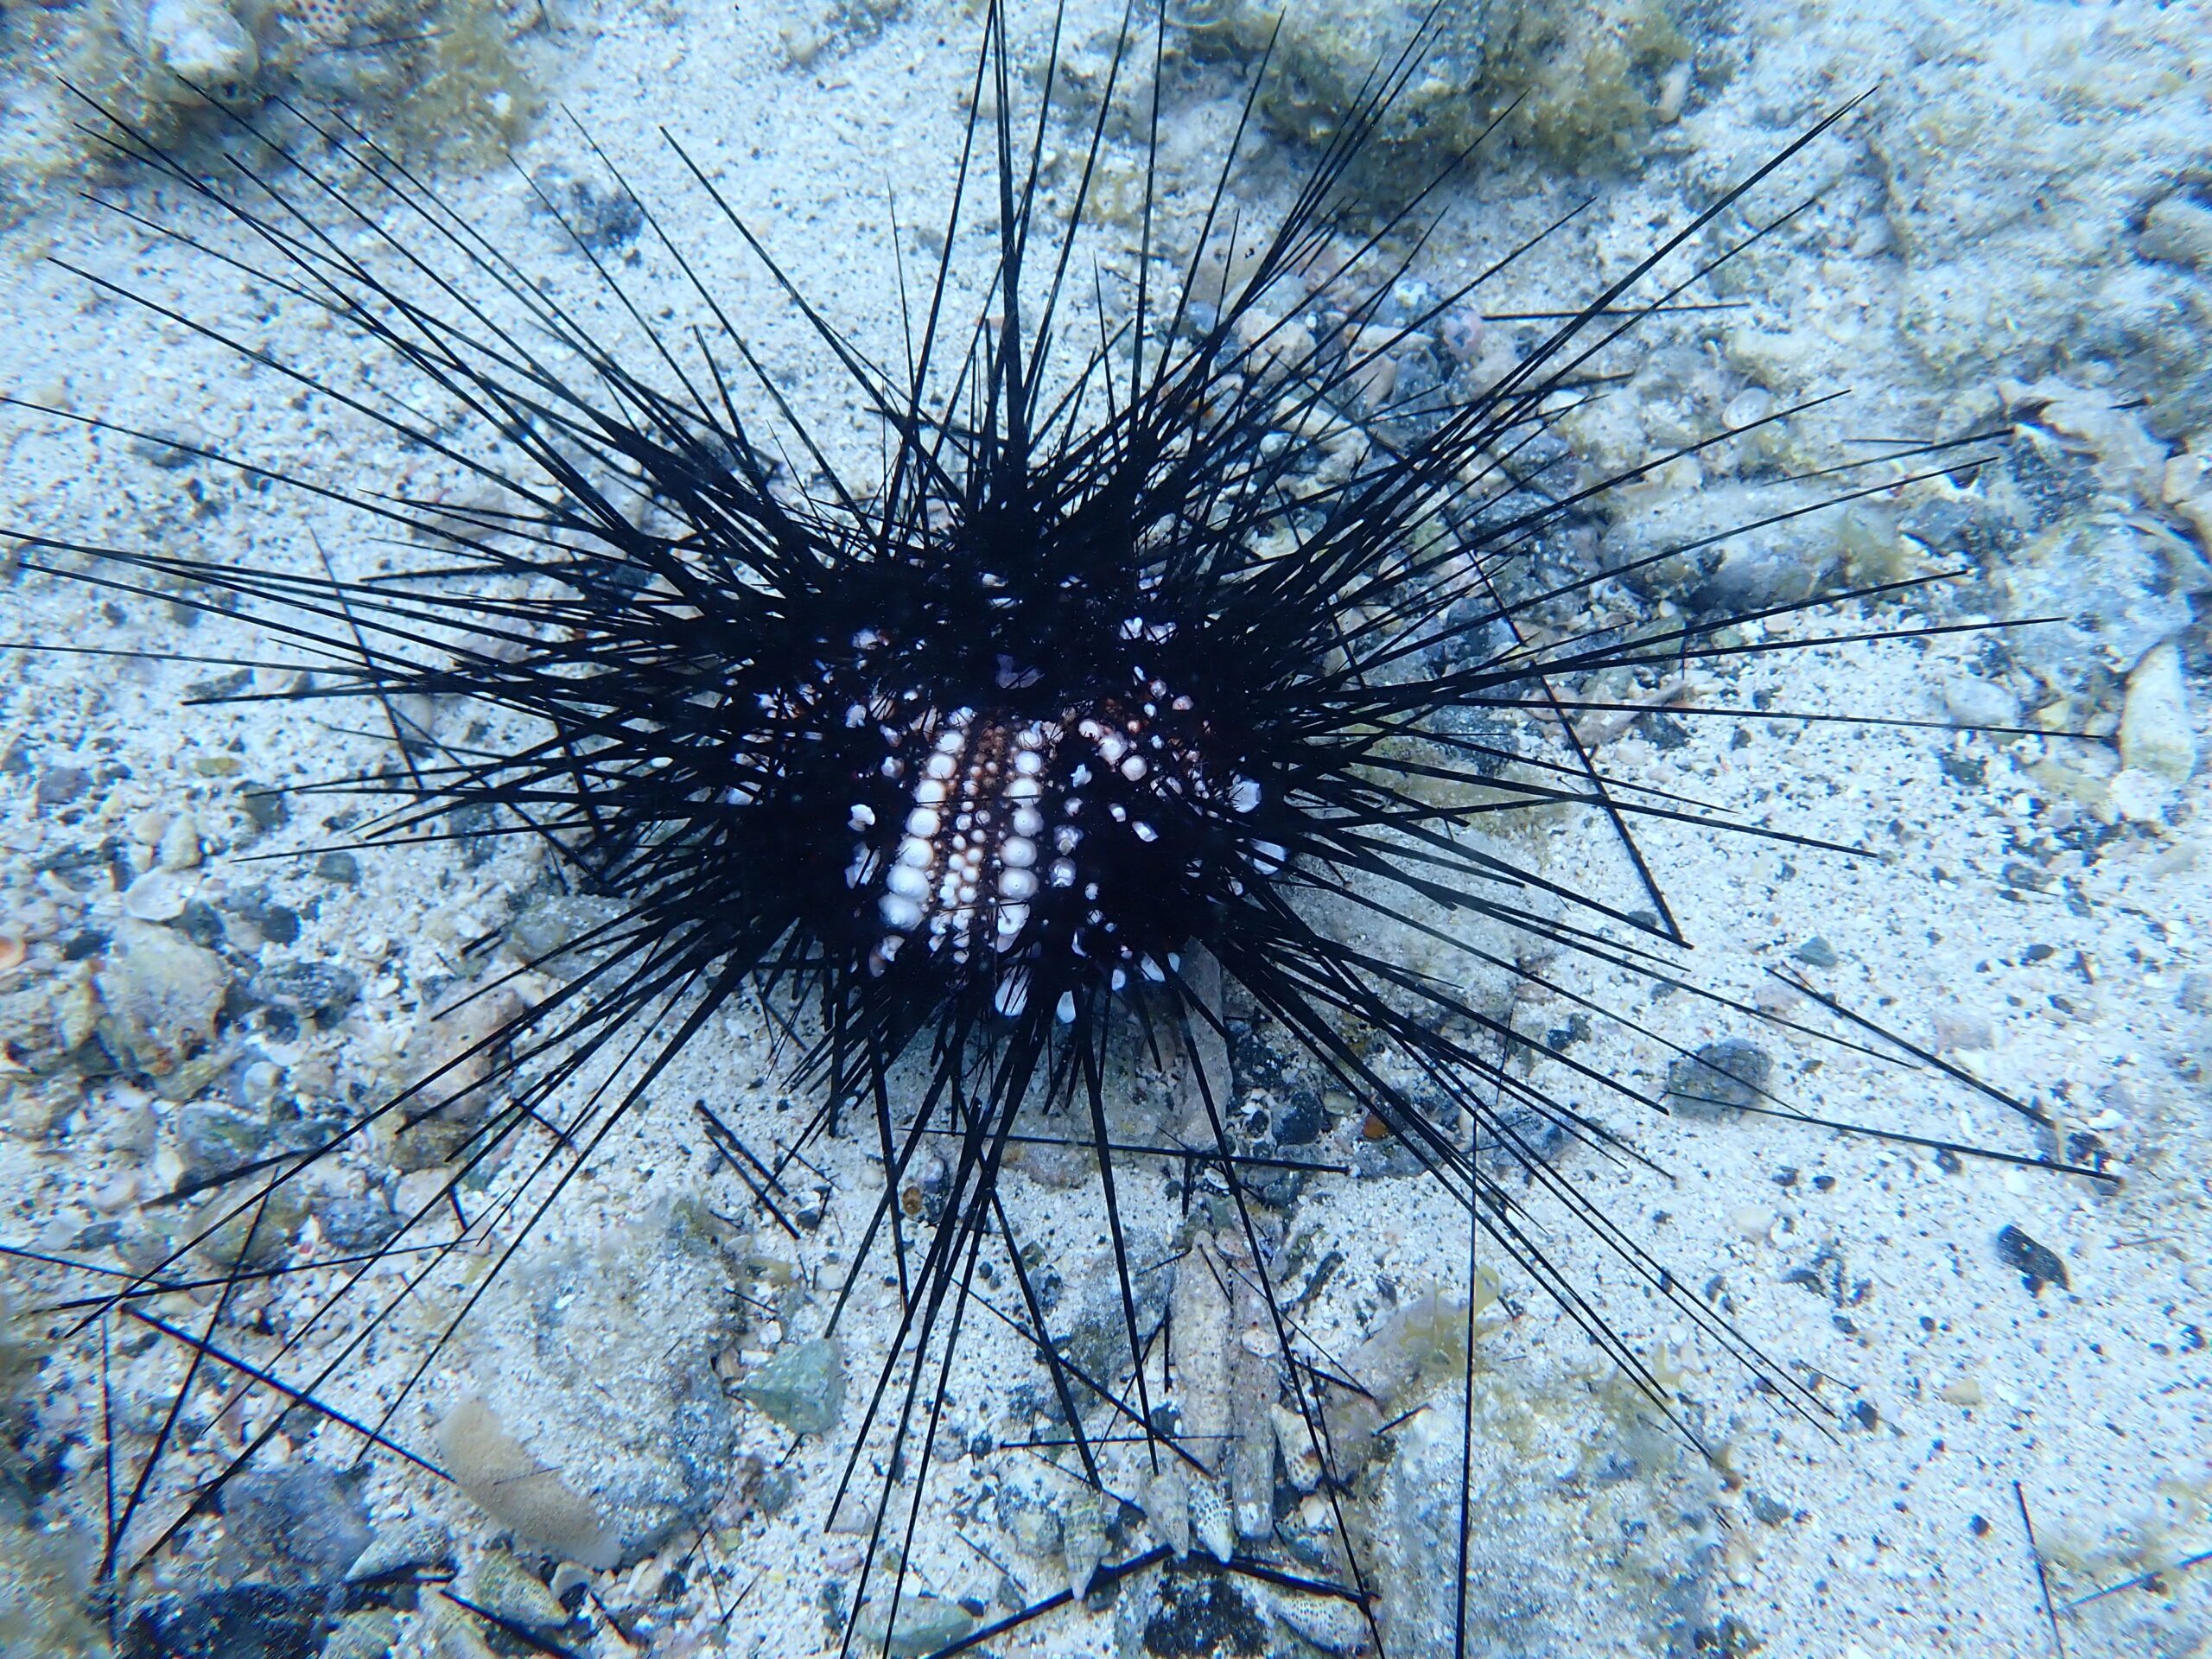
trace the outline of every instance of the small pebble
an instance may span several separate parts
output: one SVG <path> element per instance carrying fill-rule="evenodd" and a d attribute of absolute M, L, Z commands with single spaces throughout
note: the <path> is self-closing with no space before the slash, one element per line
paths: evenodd
<path fill-rule="evenodd" d="M 790 1347 L 747 1380 L 739 1390 L 741 1397 L 793 1433 L 825 1433 L 836 1427 L 841 1416 L 845 1382 L 841 1345 L 833 1338 L 818 1338 Z"/>
<path fill-rule="evenodd" d="M 887 1629 L 890 1592 L 887 1587 L 874 1592 L 882 1599 L 880 1605 L 874 1600 L 860 1614 L 855 1628 L 862 1638 L 897 1659 L 918 1659 L 962 1639 L 976 1629 L 977 1620 L 957 1604 L 910 1590 L 899 1599 L 895 1625 Z"/>
<path fill-rule="evenodd" d="M 41 806 L 61 806 L 72 804 L 80 798 L 91 786 L 92 780 L 91 772 L 83 768 L 65 766 L 48 769 L 42 772 L 35 791 L 35 798 Z"/>
<path fill-rule="evenodd" d="M 455 1559 L 452 1537 L 444 1526 L 428 1518 L 416 1517 L 385 1529 L 379 1529 L 344 1573 L 344 1582 L 353 1584 L 379 1579 L 414 1568 L 448 1565 Z"/>
<path fill-rule="evenodd" d="M 354 855 L 349 852 L 337 850 L 324 853 L 319 856 L 313 868 L 314 874 L 323 880 L 346 885 L 358 885 L 360 879 L 359 867 Z"/>
<path fill-rule="evenodd" d="M 202 861 L 202 849 L 197 822 L 190 813 L 181 813 L 168 823 L 158 838 L 156 859 L 159 868 L 168 871 L 181 871 L 197 868 Z"/>
<path fill-rule="evenodd" d="M 1826 969 L 1836 966 L 1840 959 L 1833 946 L 1822 936 L 1815 935 L 1799 946 L 1793 953 L 1796 959 L 1818 968 Z"/>
<path fill-rule="evenodd" d="M 1770 1058 L 1753 1043 L 1732 1037 L 1707 1045 L 1689 1056 L 1678 1056 L 1669 1066 L 1667 1093 L 1671 1103 L 1690 1118 L 1711 1120 L 1758 1102 L 1772 1071 Z"/>
<path fill-rule="evenodd" d="M 569 1614 L 543 1581 L 531 1575 L 507 1551 L 488 1551 L 468 1576 L 462 1594 L 465 1599 L 498 1618 L 530 1630 L 554 1630 L 569 1622 Z"/>
<path fill-rule="evenodd" d="M 274 963 L 256 974 L 247 984 L 246 994 L 263 1005 L 302 1018 L 325 1019 L 350 1005 L 359 994 L 360 977 L 350 969 L 335 964 L 308 960 Z"/>
<path fill-rule="evenodd" d="M 2062 1290 L 2071 1289 L 2066 1268 L 2056 1254 L 2010 1224 L 1996 1236 L 1996 1249 L 2000 1262 L 2021 1273 L 2024 1285 L 2031 1294 L 2038 1296 L 2045 1284 L 2055 1284 Z"/>
<path fill-rule="evenodd" d="M 2126 769 L 2149 773 L 2171 784 L 2185 782 L 2196 768 L 2197 751 L 2179 653 L 2175 645 L 2164 643 L 2150 651 L 2129 676 L 2118 743 Z"/>
<path fill-rule="evenodd" d="M 2018 725 L 2021 713 L 2018 699 L 2005 687 L 1989 681 L 1968 677 L 1952 681 L 1943 690 L 1945 712 L 1955 725 L 1963 728 L 2006 728 Z"/>
<path fill-rule="evenodd" d="M 181 916 L 191 896 L 194 884 L 168 869 L 155 868 L 136 878 L 124 892 L 120 905 L 126 914 L 137 919 L 151 923 L 166 923 Z"/>
<path fill-rule="evenodd" d="M 347 1613 L 341 1617 L 322 1645 L 317 1659 L 389 1659 L 399 1638 L 398 1617 L 388 1609 L 371 1608 Z"/>
<path fill-rule="evenodd" d="M 2149 209 L 2138 244 L 2144 257 L 2212 270 L 2212 210 L 2184 194 L 2177 194 L 2161 200 Z"/>
<path fill-rule="evenodd" d="M 1739 1206 L 1732 1211 L 1730 1217 L 1731 1225 L 1738 1236 L 1750 1242 L 1763 1243 L 1770 1241 L 1776 1218 L 1772 1212 L 1758 1206 Z"/>
<path fill-rule="evenodd" d="M 283 791 L 251 783 L 241 785 L 238 805 L 259 830 L 265 831 L 282 826 L 289 820 L 289 804 Z"/>

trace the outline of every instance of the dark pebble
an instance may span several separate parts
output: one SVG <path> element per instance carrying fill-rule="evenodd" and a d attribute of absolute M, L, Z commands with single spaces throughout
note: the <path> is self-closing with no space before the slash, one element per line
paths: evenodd
<path fill-rule="evenodd" d="M 1479 1114 L 1475 1138 L 1475 1151 L 1486 1173 L 1496 1179 L 1515 1175 L 1531 1182 L 1535 1175 L 1530 1162 L 1555 1163 L 1567 1148 L 1570 1137 L 1561 1124 L 1533 1108 L 1522 1104 L 1511 1104 Z"/>
<path fill-rule="evenodd" d="M 54 767 L 42 772 L 35 787 L 35 799 L 41 806 L 60 806 L 72 804 L 82 797 L 92 784 L 92 774 L 86 769 L 79 767 Z"/>
<path fill-rule="evenodd" d="M 253 683 L 253 671 L 249 668 L 242 668 L 231 673 L 191 683 L 186 689 L 184 700 L 188 702 L 217 702 L 233 698 L 251 689 Z"/>
<path fill-rule="evenodd" d="M 265 889 L 257 889 L 233 895 L 228 902 L 230 911 L 253 926 L 267 942 L 283 945 L 296 942 L 301 921 L 296 912 L 270 899 Z"/>
<path fill-rule="evenodd" d="M 130 439 L 127 447 L 132 454 L 157 467 L 166 470 L 181 469 L 199 458 L 192 450 L 175 440 L 152 435 L 139 435 Z"/>
<path fill-rule="evenodd" d="M 241 783 L 239 806 L 259 830 L 266 831 L 281 826 L 289 820 L 289 804 L 283 791 L 252 783 Z"/>
<path fill-rule="evenodd" d="M 1636 729 L 1656 749 L 1662 752 L 1676 750 L 1687 745 L 1691 740 L 1690 729 L 1680 718 L 1658 711 L 1652 711 L 1638 717 L 1635 722 Z"/>
<path fill-rule="evenodd" d="M 327 1628 L 326 1598 L 320 1593 L 289 1590 L 270 1585 L 247 1583 L 181 1599 L 165 1599 L 142 1610 L 125 1630 L 122 1644 L 123 1659 L 310 1659 L 318 1652 Z"/>
<path fill-rule="evenodd" d="M 262 1156 L 272 1132 L 267 1118 L 219 1101 L 207 1100 L 190 1103 L 179 1109 L 175 1122 L 178 1148 L 187 1184 L 204 1182 L 248 1165 Z"/>
<path fill-rule="evenodd" d="M 1219 1653 L 1259 1653 L 1266 1650 L 1267 1622 L 1236 1583 L 1218 1571 L 1207 1572 L 1192 1565 L 1165 1569 L 1159 1582 L 1158 1610 L 1142 1628 L 1141 1649 L 1154 1659 L 1200 1659 Z"/>
<path fill-rule="evenodd" d="M 1800 946 L 1793 954 L 1797 960 L 1815 967 L 1825 969 L 1835 966 L 1840 958 L 1824 937 L 1815 935 Z"/>
<path fill-rule="evenodd" d="M 637 200 L 619 185 L 607 188 L 589 179 L 580 177 L 556 163 L 546 163 L 531 175 L 541 201 L 555 213 L 582 247 L 596 252 L 613 250 L 632 239 L 644 225 L 644 212 Z"/>
<path fill-rule="evenodd" d="M 2055 1253 L 2013 1225 L 2008 1224 L 1996 1236 L 1995 1244 L 2000 1262 L 2021 1273 L 2024 1287 L 2037 1296 L 2046 1284 L 2055 1284 L 2063 1290 L 2071 1289 L 2064 1263 Z"/>
<path fill-rule="evenodd" d="M 321 855 L 314 867 L 314 874 L 324 880 L 347 885 L 358 885 L 360 876 L 358 861 L 351 853 L 341 851 L 331 851 Z"/>
<path fill-rule="evenodd" d="M 371 1194 L 359 1197 L 335 1198 L 319 1205 L 315 1211 L 322 1233 L 334 1247 L 349 1253 L 373 1251 L 381 1248 L 397 1234 L 403 1222 L 380 1194 Z"/>
<path fill-rule="evenodd" d="M 368 1516 L 359 1496 L 360 1475 L 312 1462 L 296 1462 L 278 1470 L 244 1472 L 232 1478 L 221 1491 L 226 1565 L 255 1579 L 286 1586 L 336 1585 L 371 1540 Z"/>
<path fill-rule="evenodd" d="M 1278 1116 L 1274 1128 L 1274 1138 L 1280 1147 L 1311 1146 L 1327 1128 L 1327 1121 L 1316 1096 L 1302 1091 Z"/>
<path fill-rule="evenodd" d="M 1766 1088 L 1773 1067 L 1770 1058 L 1762 1049 L 1745 1039 L 1732 1038 L 1718 1040 L 1670 1063 L 1666 1091 L 1671 1102 L 1688 1117 L 1708 1122 L 1757 1103 Z"/>
<path fill-rule="evenodd" d="M 227 929 L 219 912 L 204 900 L 194 899 L 188 901 L 175 924 L 177 930 L 202 948 L 212 950 L 220 950 L 226 941 Z"/>
<path fill-rule="evenodd" d="M 1980 786 L 1986 782 L 1986 759 L 1980 756 L 1965 756 L 1947 753 L 1938 756 L 1939 769 L 1953 781 L 1967 786 Z"/>
<path fill-rule="evenodd" d="M 61 954 L 65 961 L 73 962 L 81 961 L 99 954 L 109 942 L 110 935 L 95 929 L 86 929 L 74 935 L 64 944 Z"/>
<path fill-rule="evenodd" d="M 349 1006 L 359 994 L 360 980 L 351 969 L 325 963 L 306 961 L 274 963 L 253 976 L 247 986 L 247 995 L 258 1003 L 298 1017 L 325 1019 Z"/>

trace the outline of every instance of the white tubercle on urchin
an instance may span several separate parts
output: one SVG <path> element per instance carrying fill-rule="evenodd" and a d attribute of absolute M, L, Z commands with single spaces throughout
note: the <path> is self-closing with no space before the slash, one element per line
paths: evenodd
<path fill-rule="evenodd" d="M 1037 839 L 1045 830 L 1043 775 L 1062 732 L 1050 722 L 978 719 L 974 710 L 962 708 L 941 721 L 921 762 L 876 912 L 890 931 L 876 953 L 888 962 L 905 938 L 924 933 L 932 953 L 949 950 L 955 963 L 966 963 L 982 934 L 995 950 L 1010 950 L 1029 919 L 1028 900 L 1037 893 Z M 864 841 L 856 847 L 856 868 L 875 851 Z"/>
<path fill-rule="evenodd" d="M 957 965 L 1046 944 L 1030 928 L 1039 893 L 1083 887 L 1086 906 L 1071 915 L 1063 944 L 1075 957 L 1130 957 L 1128 943 L 1111 938 L 1117 926 L 1097 906 L 1098 876 L 1121 861 L 1092 844 L 1086 872 L 1086 837 L 1102 831 L 1138 853 L 1161 841 L 1162 826 L 1220 806 L 1249 813 L 1262 798 L 1258 784 L 1224 767 L 1211 779 L 1195 704 L 1140 667 L 1132 672 L 1133 694 L 1106 696 L 1085 709 L 1062 709 L 1057 720 L 961 708 L 947 715 L 925 710 L 904 728 L 882 728 L 892 753 L 880 770 L 883 777 L 912 780 L 903 806 L 883 812 L 855 802 L 847 822 L 855 838 L 847 883 L 872 895 L 883 934 L 874 949 L 872 966 L 880 972 L 911 938 Z M 1009 975 L 994 995 L 998 1012 L 1011 1018 L 1027 1006 L 1026 969 L 1018 988 Z M 1089 797 L 1104 794 L 1106 823 L 1088 822 Z M 1135 638 L 1162 639 L 1161 632 L 1139 621 Z"/>

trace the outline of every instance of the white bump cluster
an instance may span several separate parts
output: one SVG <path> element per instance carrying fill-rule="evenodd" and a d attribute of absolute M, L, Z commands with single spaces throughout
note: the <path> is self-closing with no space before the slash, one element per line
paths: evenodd
<path fill-rule="evenodd" d="M 1158 913 L 1198 866 L 1160 862 L 1179 856 L 1172 833 L 1193 818 L 1254 814 L 1264 799 L 1260 783 L 1220 766 L 1210 730 L 1189 698 L 1138 665 L 1128 685 L 1048 717 L 963 707 L 944 715 L 910 695 L 897 715 L 881 696 L 861 707 L 889 749 L 879 769 L 899 793 L 851 805 L 847 826 L 855 838 L 847 883 L 873 902 L 873 919 L 882 930 L 870 955 L 873 971 L 882 972 L 911 943 L 956 964 L 993 963 L 993 1006 L 1008 1019 L 1029 1007 L 1035 968 L 1046 948 L 1096 964 L 1090 969 L 1118 992 L 1139 976 L 1157 982 L 1164 975 L 1143 937 L 1164 923 Z M 1121 632 L 1131 642 L 1164 643 L 1175 628 L 1132 617 Z M 1102 900 L 1101 882 L 1140 886 L 1128 914 Z M 1255 862 L 1283 854 L 1246 834 L 1238 837 Z M 1073 1005 L 1065 995 L 1054 1000 L 1055 1017 L 1071 1019 Z M 1050 934 L 1032 924 L 1041 896 Z"/>
<path fill-rule="evenodd" d="M 965 962 L 982 942 L 998 952 L 1010 950 L 1027 925 L 1039 879 L 1035 870 L 1045 821 L 1041 809 L 1048 757 L 1062 734 L 1044 721 L 1010 725 L 977 721 L 973 709 L 962 709 L 945 718 L 922 763 L 877 909 L 887 931 L 877 953 L 889 962 L 908 937 L 925 936 L 931 951 L 950 950 L 955 962 Z M 863 844 L 855 868 L 863 870 L 873 855 Z"/>

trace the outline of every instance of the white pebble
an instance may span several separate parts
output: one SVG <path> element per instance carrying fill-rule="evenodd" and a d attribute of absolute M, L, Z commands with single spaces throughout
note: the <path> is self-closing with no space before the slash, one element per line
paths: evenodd
<path fill-rule="evenodd" d="M 156 869 L 138 876 L 122 894 L 122 907 L 127 915 L 144 922 L 169 922 L 181 914 L 189 899 L 192 883 L 170 871 Z"/>
<path fill-rule="evenodd" d="M 2184 782 L 2196 768 L 2197 752 L 2178 650 L 2171 643 L 2153 647 L 2130 674 L 2119 735 L 2120 747 L 2125 767 L 2151 773 L 2175 784 Z"/>

